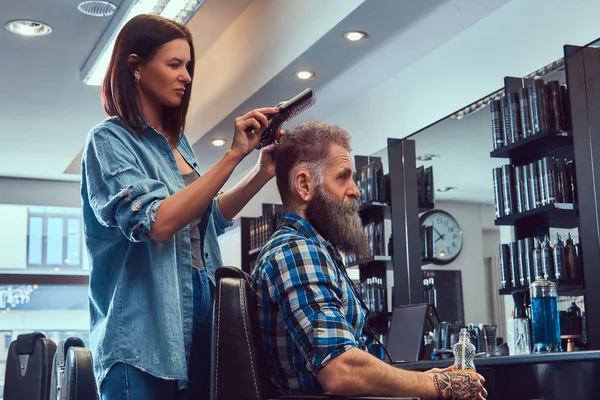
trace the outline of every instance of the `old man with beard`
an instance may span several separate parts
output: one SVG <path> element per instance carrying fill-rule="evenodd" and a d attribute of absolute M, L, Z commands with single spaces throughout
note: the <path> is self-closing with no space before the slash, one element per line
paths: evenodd
<path fill-rule="evenodd" d="M 277 150 L 275 158 L 276 181 L 285 211 L 278 228 L 260 253 L 253 275 L 253 289 L 257 297 L 260 325 L 273 383 L 285 394 L 318 394 L 323 392 L 346 396 L 412 396 L 424 399 L 482 399 L 487 396 L 482 377 L 476 373 L 452 373 L 450 369 L 415 372 L 392 367 L 365 351 L 373 337 L 365 328 L 367 314 L 347 273 L 340 252 L 355 254 L 359 260 L 369 257 L 371 251 L 358 214 L 358 200 L 360 193 L 354 181 L 349 134 L 340 127 L 317 122 L 309 122 L 299 126 L 284 139 Z"/>

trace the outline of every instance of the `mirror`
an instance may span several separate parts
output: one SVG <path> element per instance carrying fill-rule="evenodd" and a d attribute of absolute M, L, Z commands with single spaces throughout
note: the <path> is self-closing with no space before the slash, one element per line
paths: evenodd
<path fill-rule="evenodd" d="M 425 169 L 432 167 L 435 192 L 435 207 L 431 210 L 422 209 L 420 216 L 423 225 L 433 225 L 433 237 L 435 262 L 423 262 L 424 293 L 426 301 L 433 298 L 436 302 L 441 319 L 453 322 L 459 321 L 465 324 L 497 324 L 497 335 L 505 338 L 505 321 L 514 308 L 511 295 L 500 296 L 501 282 L 499 259 L 499 244 L 515 242 L 514 231 L 511 226 L 499 226 L 495 225 L 496 211 L 492 171 L 509 163 L 507 158 L 492 158 L 489 153 L 494 150 L 492 136 L 492 122 L 489 100 L 502 97 L 504 90 L 500 90 L 408 137 L 415 142 L 417 161 L 415 166 Z M 558 60 L 526 77 L 543 79 L 547 83 L 553 80 L 565 85 L 565 75 L 562 60 Z M 383 149 L 371 156 L 381 157 L 384 167 L 388 168 L 387 149 Z M 565 238 L 568 231 L 551 229 L 549 237 L 554 238 L 557 231 Z M 577 242 L 577 228 L 569 231 Z"/>

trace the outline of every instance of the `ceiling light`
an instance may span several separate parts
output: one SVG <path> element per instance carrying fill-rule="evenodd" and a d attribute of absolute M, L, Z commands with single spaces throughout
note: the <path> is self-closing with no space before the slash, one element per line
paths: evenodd
<path fill-rule="evenodd" d="M 447 192 L 452 190 L 456 190 L 458 188 L 456 187 L 449 186 L 447 187 L 441 187 L 436 190 L 439 192 Z"/>
<path fill-rule="evenodd" d="M 111 2 L 99 0 L 89 0 L 80 2 L 77 7 L 79 11 L 87 15 L 97 17 L 103 17 L 110 16 L 114 14 L 117 8 L 117 6 Z"/>
<path fill-rule="evenodd" d="M 440 156 L 436 154 L 432 154 L 426 153 L 416 157 L 417 160 L 422 161 L 430 161 L 439 158 Z"/>
<path fill-rule="evenodd" d="M 222 139 L 213 139 L 212 141 L 211 139 L 211 144 L 217 147 L 220 147 L 226 144 L 226 140 Z"/>
<path fill-rule="evenodd" d="M 28 20 L 14 20 L 6 23 L 5 26 L 7 30 L 15 34 L 23 36 L 44 36 L 49 34 L 52 32 L 52 28 L 48 25 L 44 23 L 36 21 Z"/>
<path fill-rule="evenodd" d="M 352 31 L 345 33 L 344 36 L 346 39 L 353 42 L 358 41 L 366 37 L 366 35 L 364 32 L 356 31 Z"/>
<path fill-rule="evenodd" d="M 302 80 L 304 80 L 312 78 L 314 75 L 314 73 L 309 71 L 300 71 L 295 74 L 295 76 L 298 78 Z"/>
<path fill-rule="evenodd" d="M 96 86 L 101 85 L 108 67 L 117 35 L 125 24 L 134 17 L 141 14 L 153 14 L 162 16 L 184 24 L 188 22 L 192 17 L 205 2 L 207 0 L 134 0 L 130 2 L 124 2 L 116 11 L 107 29 L 87 60 L 80 72 L 82 79 L 87 85 Z M 128 4 L 128 7 L 123 7 L 124 4 Z"/>

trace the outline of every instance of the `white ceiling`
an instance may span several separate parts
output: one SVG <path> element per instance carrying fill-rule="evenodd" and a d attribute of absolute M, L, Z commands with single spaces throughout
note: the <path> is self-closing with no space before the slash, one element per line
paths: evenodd
<path fill-rule="evenodd" d="M 98 88 L 83 85 L 79 77 L 79 70 L 109 23 L 109 19 L 88 17 L 77 10 L 78 0 L 47 1 L 43 0 L 1 0 L 0 5 L 0 51 L 2 58 L 0 65 L 0 157 L 0 176 L 25 176 L 58 177 L 81 148 L 82 143 L 93 122 L 100 121 L 104 114 L 100 104 Z M 16 36 L 4 29 L 5 22 L 13 19 L 29 19 L 40 20 L 50 25 L 54 30 L 49 36 L 34 38 Z"/>
<path fill-rule="evenodd" d="M 211 167 L 226 148 L 216 149 L 208 144 L 212 137 L 230 138 L 233 118 L 257 106 L 273 105 L 292 96 L 307 86 L 316 90 L 317 104 L 305 117 L 324 119 L 364 92 L 388 78 L 401 65 L 408 65 L 432 49 L 449 40 L 451 36 L 441 36 L 416 52 L 408 51 L 419 43 L 419 32 L 414 30 L 422 21 L 448 18 L 447 11 L 460 10 L 460 4 L 476 0 L 422 0 L 418 2 L 390 0 L 306 0 L 302 1 L 248 0 L 207 0 L 189 24 L 195 39 L 197 54 L 195 87 L 188 119 L 188 132 L 203 168 Z M 54 28 L 51 35 L 39 38 L 22 38 L 0 29 L 0 52 L 13 55 L 0 65 L 0 85 L 3 89 L 0 99 L 0 176 L 76 180 L 78 176 L 80 152 L 88 130 L 105 117 L 99 99 L 99 88 L 86 86 L 80 81 L 79 70 L 109 22 L 109 18 L 94 18 L 79 13 L 76 8 L 78 0 L 51 2 L 43 0 L 3 0 L 0 4 L 0 14 L 6 19 L 29 18 L 46 22 Z M 352 28 L 368 31 L 369 39 L 358 43 L 348 43 L 341 35 Z M 316 77 L 308 82 L 299 82 L 292 73 L 304 66 L 317 72 Z M 240 173 L 249 168 L 257 157 L 255 153 L 238 169 Z M 390 45 L 404 43 L 395 54 L 389 54 Z M 366 59 L 374 69 L 364 69 Z"/>
<path fill-rule="evenodd" d="M 371 154 L 384 147 L 386 137 L 403 137 L 500 87 L 504 75 L 527 73 L 559 57 L 563 43 L 583 44 L 600 35 L 593 18 L 600 2 L 593 0 L 528 0 L 330 0 L 208 0 L 188 25 L 194 36 L 197 56 L 194 88 L 187 131 L 203 169 L 211 168 L 227 148 L 214 148 L 208 143 L 215 137 L 231 139 L 233 118 L 257 106 L 274 105 L 308 87 L 315 89 L 317 104 L 288 124 L 288 128 L 310 118 L 339 123 L 351 132 L 356 154 Z M 0 28 L 0 50 L 4 56 L 0 69 L 0 176 L 78 180 L 80 150 L 90 128 L 104 118 L 99 98 L 99 88 L 86 86 L 81 82 L 78 71 L 106 27 L 110 19 L 88 17 L 76 11 L 77 0 L 1 0 L 0 12 L 4 20 L 29 17 L 49 23 L 55 31 L 43 38 L 19 38 Z M 488 198 L 487 192 L 463 182 L 464 171 L 475 170 L 486 183 L 490 170 L 487 110 L 460 121 L 444 121 L 431 129 L 436 140 L 418 139 L 417 150 L 443 153 L 437 169 L 447 174 L 436 178 L 436 186 L 458 186 L 462 193 Z M 343 40 L 343 32 L 355 29 L 367 31 L 369 38 L 353 44 Z M 298 81 L 292 74 L 303 67 L 317 72 L 310 81 Z M 242 162 L 231 182 L 253 166 L 257 152 Z M 559 31 L 545 23 L 552 14 L 565 17 Z M 474 158 L 452 156 L 466 152 L 478 154 L 486 168 L 474 168 Z M 540 35 L 525 35 L 525 29 L 535 29 Z M 534 13 L 541 13 L 539 18 L 529 18 Z M 470 130 L 456 124 L 469 124 Z M 511 30 L 503 31 L 510 22 Z M 449 161 L 459 157 L 460 163 Z"/>

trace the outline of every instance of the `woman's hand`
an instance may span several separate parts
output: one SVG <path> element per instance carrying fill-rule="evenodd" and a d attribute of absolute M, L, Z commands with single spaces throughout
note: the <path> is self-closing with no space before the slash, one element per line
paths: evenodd
<path fill-rule="evenodd" d="M 242 116 L 235 119 L 235 127 L 231 150 L 235 155 L 242 159 L 254 150 L 260 140 L 262 134 L 269 125 L 269 121 L 267 115 L 275 114 L 279 111 L 275 108 L 267 107 L 269 108 L 261 108 L 253 110 Z M 251 132 L 245 132 L 249 128 L 253 128 Z"/>
<path fill-rule="evenodd" d="M 269 179 L 275 177 L 275 167 L 274 158 L 276 146 L 277 146 L 285 134 L 285 130 L 280 130 L 278 134 L 277 139 L 271 144 L 263 148 L 262 147 L 257 165 L 259 173 L 266 175 Z"/>

